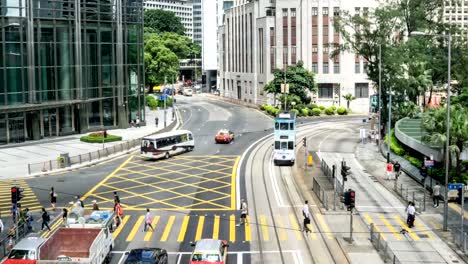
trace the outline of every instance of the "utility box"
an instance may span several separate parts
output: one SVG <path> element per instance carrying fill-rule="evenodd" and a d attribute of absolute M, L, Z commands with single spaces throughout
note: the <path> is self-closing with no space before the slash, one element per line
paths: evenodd
<path fill-rule="evenodd" d="M 62 168 L 69 167 L 70 165 L 70 160 L 69 153 L 61 153 L 59 157 L 58 156 L 58 160 L 60 168 Z"/>

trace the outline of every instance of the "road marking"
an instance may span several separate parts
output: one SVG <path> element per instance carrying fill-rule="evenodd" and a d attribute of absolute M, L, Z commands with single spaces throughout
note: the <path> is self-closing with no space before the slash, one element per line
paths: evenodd
<path fill-rule="evenodd" d="M 395 229 L 387 220 L 383 215 L 379 215 L 378 217 L 393 234 L 396 238 L 397 240 L 401 240 L 401 236 L 399 232 L 395 230 Z"/>
<path fill-rule="evenodd" d="M 152 229 L 147 230 L 147 232 L 144 238 L 144 241 L 149 241 L 153 233 L 153 230 L 154 229 L 155 231 L 158 222 L 160 218 L 160 216 L 155 216 L 151 224 L 152 228 L 153 226 L 153 229 Z"/>
<path fill-rule="evenodd" d="M 379 233 L 383 240 L 384 238 L 385 240 L 385 236 L 384 234 L 379 227 L 372 219 L 368 214 L 363 214 L 364 217 L 366 221 L 370 224 L 375 224 L 373 225 L 374 227 Z"/>
<path fill-rule="evenodd" d="M 289 214 L 289 217 L 290 223 L 293 229 L 294 229 L 294 233 L 296 234 L 296 238 L 299 240 L 302 240 L 302 236 L 301 234 L 300 227 L 297 222 L 296 218 L 294 214 Z M 316 234 L 314 233 L 312 233 L 312 236 L 316 238 Z"/>
<path fill-rule="evenodd" d="M 251 241 L 251 227 L 250 216 L 248 216 L 246 217 L 245 232 L 245 241 Z"/>
<path fill-rule="evenodd" d="M 230 242 L 235 242 L 236 236 L 236 220 L 235 215 L 231 214 L 233 215 L 230 215 Z"/>
<path fill-rule="evenodd" d="M 145 216 L 143 215 L 139 216 L 139 217 L 137 221 L 130 232 L 126 239 L 127 242 L 132 241 L 137 232 L 141 225 L 144 220 Z"/>
<path fill-rule="evenodd" d="M 216 239 L 217 240 L 219 236 L 219 231 L 220 217 L 219 215 L 215 215 L 214 219 L 213 228 L 213 239 Z"/>
<path fill-rule="evenodd" d="M 239 207 L 236 206 L 236 182 L 237 174 L 236 176 L 237 168 L 237 167 L 239 164 L 240 157 L 237 157 L 235 161 L 232 169 L 231 178 L 231 209 L 233 210 L 237 210 L 235 209 Z"/>
<path fill-rule="evenodd" d="M 204 222 L 205 218 L 205 216 L 199 216 L 199 218 L 196 232 L 195 241 L 197 241 L 201 239 L 202 238 Z"/>
<path fill-rule="evenodd" d="M 183 242 L 185 237 L 186 232 L 188 225 L 190 217 L 191 216 L 184 216 L 184 217 L 177 241 L 178 242 Z"/>
<path fill-rule="evenodd" d="M 434 238 L 431 233 L 431 232 L 428 231 L 426 227 L 425 229 L 418 221 L 415 221 L 416 228 L 417 226 L 418 228 L 418 229 L 422 231 L 427 235 L 430 240 L 434 240 Z"/>
<path fill-rule="evenodd" d="M 50 226 L 50 231 L 47 231 L 42 234 L 41 237 L 46 238 L 50 236 L 57 228 L 58 230 L 58 228 L 63 221 L 63 219 L 60 219 L 56 221 L 52 226 L 51 228 Z"/>
<path fill-rule="evenodd" d="M 270 179 L 273 189 L 273 193 L 277 202 L 278 206 L 282 206 L 285 204 L 284 203 L 278 184 L 276 180 L 276 175 L 274 171 L 275 166 L 274 166 L 273 162 L 273 158 L 274 154 L 272 151 L 271 154 L 269 164 L 269 171 L 268 175 Z"/>
<path fill-rule="evenodd" d="M 266 217 L 264 215 L 260 215 L 260 221 L 262 229 L 262 233 L 264 241 L 269 241 L 269 236 L 267 224 Z"/>
<path fill-rule="evenodd" d="M 280 240 L 285 241 L 283 240 L 287 240 L 287 236 L 284 224 L 282 220 L 280 215 L 276 215 L 276 219 L 278 223 L 280 236 Z"/>
<path fill-rule="evenodd" d="M 324 230 L 328 239 L 333 239 L 333 235 L 322 215 L 318 213 L 315 214 L 320 224 Z"/>
<path fill-rule="evenodd" d="M 420 240 L 420 238 L 411 230 L 412 229 L 408 227 L 406 223 L 403 222 L 401 218 L 397 215 L 394 216 L 394 217 L 400 225 L 404 228 L 405 228 L 408 233 L 412 238 L 414 240 Z"/>
<path fill-rule="evenodd" d="M 118 235 L 119 235 L 122 230 L 124 226 L 128 221 L 130 217 L 130 215 L 125 215 L 122 220 L 122 221 L 118 227 L 116 229 L 113 234 L 114 238 L 115 239 L 116 239 Z"/>
<path fill-rule="evenodd" d="M 175 220 L 175 216 L 170 216 L 168 222 L 161 238 L 162 243 L 163 242 L 167 241 L 169 235 L 173 224 Z"/>

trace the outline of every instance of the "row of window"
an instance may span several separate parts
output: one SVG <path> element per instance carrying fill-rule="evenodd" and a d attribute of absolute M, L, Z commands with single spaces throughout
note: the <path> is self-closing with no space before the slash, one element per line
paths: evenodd
<path fill-rule="evenodd" d="M 318 97 L 321 98 L 333 98 L 334 93 L 334 89 L 333 84 L 329 83 L 324 83 L 322 84 L 318 84 Z M 354 96 L 357 98 L 368 98 L 369 96 L 369 84 L 367 83 L 355 83 L 354 92 Z"/>
<path fill-rule="evenodd" d="M 165 8 L 169 8 L 173 10 L 188 11 L 192 12 L 192 6 L 188 7 L 172 6 L 156 4 L 145 3 L 144 6 L 145 7 L 149 7 L 161 9 Z"/>

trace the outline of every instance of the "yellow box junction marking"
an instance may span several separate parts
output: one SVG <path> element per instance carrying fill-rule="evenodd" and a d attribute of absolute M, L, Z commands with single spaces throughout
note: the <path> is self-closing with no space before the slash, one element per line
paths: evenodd
<path fill-rule="evenodd" d="M 268 230 L 266 217 L 264 215 L 260 215 L 260 221 L 262 229 L 263 240 L 265 241 L 269 241 L 269 235 Z"/>
<path fill-rule="evenodd" d="M 184 216 L 183 223 L 182 221 L 182 226 L 178 237 L 177 242 L 183 242 L 185 237 L 186 232 L 188 225 L 190 217 L 191 216 Z"/>
<path fill-rule="evenodd" d="M 144 238 L 144 241 L 150 241 L 151 237 L 153 233 L 153 230 L 152 229 L 148 227 L 147 232 Z M 160 217 L 161 216 L 155 216 L 151 224 L 151 226 L 152 226 L 154 230 L 156 230 L 158 221 L 159 221 Z"/>
<path fill-rule="evenodd" d="M 220 217 L 219 215 L 215 215 L 214 217 L 213 230 L 213 239 L 218 239 L 219 237 L 219 231 Z"/>
<path fill-rule="evenodd" d="M 289 217 L 290 223 L 295 234 L 296 234 L 296 238 L 299 240 L 302 240 L 301 229 L 296 220 L 296 218 L 294 214 L 289 214 Z M 316 234 L 314 233 L 312 233 L 312 237 L 315 237 L 316 239 Z"/>
<path fill-rule="evenodd" d="M 203 228 L 204 224 L 205 216 L 199 216 L 199 218 L 196 232 L 195 241 L 197 241 L 201 239 L 202 238 Z"/>
<path fill-rule="evenodd" d="M 385 225 L 393 234 L 396 238 L 397 240 L 401 240 L 402 237 L 401 237 L 400 233 L 396 230 L 395 229 L 388 221 L 384 216 L 380 215 L 379 214 L 379 218 Z"/>
<path fill-rule="evenodd" d="M 140 215 L 136 223 L 133 227 L 126 240 L 127 242 L 132 241 L 138 230 L 142 224 L 144 220 L 145 216 L 143 214 L 141 217 Z"/>
<path fill-rule="evenodd" d="M 175 216 L 170 216 L 170 217 L 167 224 L 163 234 L 161 238 L 162 243 L 163 242 L 167 241 L 169 235 L 173 224 L 175 220 Z"/>

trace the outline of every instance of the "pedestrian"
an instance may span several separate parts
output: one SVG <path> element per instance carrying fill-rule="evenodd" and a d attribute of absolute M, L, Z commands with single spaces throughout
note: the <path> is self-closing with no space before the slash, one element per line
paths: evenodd
<path fill-rule="evenodd" d="M 68 210 L 65 208 L 63 208 L 62 219 L 64 224 L 67 225 L 68 221 L 67 222 L 68 218 Z"/>
<path fill-rule="evenodd" d="M 159 119 L 158 117 L 155 117 L 155 123 L 156 127 L 158 127 Z"/>
<path fill-rule="evenodd" d="M 52 206 L 52 210 L 56 210 L 57 194 L 54 189 L 54 187 L 51 187 L 50 196 L 50 202 Z"/>
<path fill-rule="evenodd" d="M 93 207 L 92 210 L 95 211 L 99 211 L 99 207 L 96 200 L 93 200 L 92 203 L 93 203 Z"/>
<path fill-rule="evenodd" d="M 123 210 L 120 204 L 121 203 L 116 203 L 114 207 L 115 211 L 114 209 L 114 212 L 118 217 L 121 223 L 122 220 Z"/>
<path fill-rule="evenodd" d="M 150 227 L 153 232 L 154 230 L 152 226 L 152 217 L 150 213 L 150 209 L 148 207 L 146 210 L 145 221 L 144 228 L 144 232 L 148 231 L 147 230 L 148 225 Z"/>
<path fill-rule="evenodd" d="M 10 251 L 13 249 L 14 245 L 13 235 L 9 234 L 11 235 L 8 235 L 8 237 L 7 250 Z"/>
<path fill-rule="evenodd" d="M 119 203 L 120 205 L 120 200 L 119 196 L 115 190 L 114 192 L 114 201 L 115 203 Z"/>
<path fill-rule="evenodd" d="M 393 168 L 393 166 L 391 162 L 389 162 L 387 163 L 386 172 L 386 180 L 391 180 Z"/>
<path fill-rule="evenodd" d="M 401 166 L 399 162 L 397 160 L 396 162 L 393 167 L 394 167 L 395 177 L 397 181 L 399 176 L 400 176 L 400 172 Z"/>
<path fill-rule="evenodd" d="M 118 228 L 121 222 L 121 221 L 120 217 L 116 214 L 114 217 L 114 226 L 115 226 L 114 230 Z"/>
<path fill-rule="evenodd" d="M 409 202 L 407 209 L 407 215 L 408 213 L 407 220 L 407 224 L 409 228 L 412 228 L 414 225 L 416 210 L 413 202 Z"/>
<path fill-rule="evenodd" d="M 12 216 L 13 222 L 17 222 L 16 221 L 18 215 L 18 211 L 17 204 L 15 203 L 12 204 L 12 210 L 11 208 L 12 213 Z"/>
<path fill-rule="evenodd" d="M 50 220 L 50 216 L 47 212 L 45 208 L 42 208 L 42 221 L 41 230 L 43 230 L 45 225 L 50 232 L 50 228 L 48 224 Z"/>
<path fill-rule="evenodd" d="M 2 220 L 0 217 L 0 235 L 2 233 L 4 229 L 4 225 Z"/>
<path fill-rule="evenodd" d="M 32 229 L 32 225 L 33 219 L 31 212 L 30 213 L 29 208 L 26 208 L 25 211 L 26 211 L 25 215 L 26 219 L 25 219 L 28 230 L 29 231 L 33 230 Z"/>
<path fill-rule="evenodd" d="M 77 206 L 82 206 L 80 207 L 84 208 L 84 202 L 80 199 L 80 195 L 76 195 L 75 197 Z"/>
<path fill-rule="evenodd" d="M 372 143 L 375 143 L 375 131 L 372 131 L 371 134 L 371 139 Z"/>
<path fill-rule="evenodd" d="M 136 120 L 136 127 L 139 128 L 140 128 L 140 120 L 138 117 Z"/>
<path fill-rule="evenodd" d="M 303 207 L 302 212 L 304 218 L 303 225 L 303 233 L 305 230 L 306 234 L 311 231 L 311 230 L 308 225 L 309 225 L 311 221 L 310 217 L 311 217 L 308 204 L 308 200 L 306 200 Z"/>
<path fill-rule="evenodd" d="M 436 208 L 439 207 L 439 201 L 441 197 L 440 192 L 441 187 L 438 182 L 437 182 L 435 186 L 433 188 L 433 201 L 434 205 L 432 205 Z"/>
<path fill-rule="evenodd" d="M 246 224 L 247 223 L 246 219 L 248 212 L 248 207 L 247 203 L 245 199 L 242 199 L 241 201 L 241 205 L 240 209 L 241 211 L 239 224 L 236 225 L 239 226 L 242 224 Z"/>

